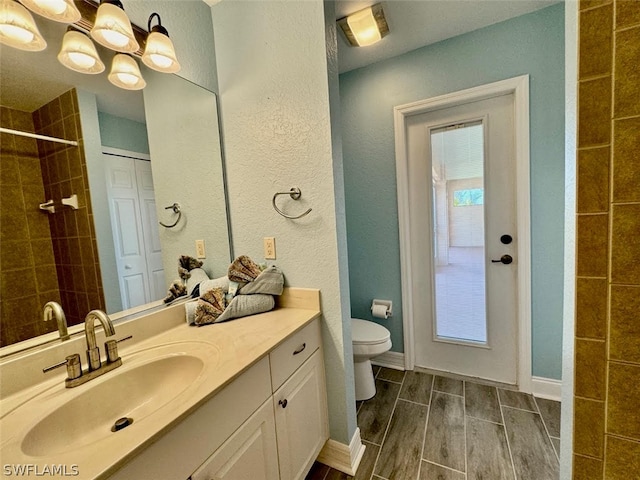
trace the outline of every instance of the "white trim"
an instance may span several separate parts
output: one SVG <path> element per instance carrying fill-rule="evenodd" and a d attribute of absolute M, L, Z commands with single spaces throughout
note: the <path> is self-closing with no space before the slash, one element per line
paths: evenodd
<path fill-rule="evenodd" d="M 411 290 L 412 266 L 410 247 L 410 211 L 409 198 L 406 135 L 406 122 L 408 117 L 447 107 L 451 107 L 507 94 L 514 93 L 514 124 L 516 136 L 515 148 L 516 158 L 516 187 L 518 218 L 517 241 L 518 255 L 518 310 L 517 383 L 520 390 L 530 394 L 532 388 L 531 371 L 531 310 L 530 277 L 531 264 L 530 251 L 530 195 L 529 120 L 529 78 L 527 74 L 509 79 L 395 107 L 394 112 L 394 123 L 396 154 L 396 166 L 401 268 L 401 276 L 405 364 L 406 370 L 412 370 L 415 364 L 413 299 Z"/>
<path fill-rule="evenodd" d="M 357 427 L 349 445 L 344 444 L 331 439 L 327 440 L 318 457 L 317 461 L 349 475 L 354 476 L 362 459 L 365 449 L 365 447 L 361 440 L 360 433 L 360 429 Z"/>
<path fill-rule="evenodd" d="M 399 370 L 405 370 L 405 354 L 391 351 L 388 351 L 372 359 L 371 363 L 375 365 L 389 368 Z"/>
<path fill-rule="evenodd" d="M 115 155 L 123 157 L 133 158 L 150 161 L 151 159 L 150 155 L 148 154 L 137 152 L 116 148 L 105 146 L 101 146 L 102 153 L 111 155 Z"/>
<path fill-rule="evenodd" d="M 556 401 L 560 402 L 562 397 L 562 381 L 554 379 L 533 376 L 531 380 L 532 388 L 532 394 L 537 397 Z"/>

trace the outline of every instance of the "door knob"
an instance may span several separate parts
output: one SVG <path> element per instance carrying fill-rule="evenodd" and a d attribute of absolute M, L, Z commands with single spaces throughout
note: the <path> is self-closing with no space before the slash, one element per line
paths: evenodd
<path fill-rule="evenodd" d="M 504 256 L 503 254 L 499 260 L 491 260 L 492 263 L 497 263 L 510 264 L 514 261 L 513 260 L 512 256 L 505 254 Z"/>

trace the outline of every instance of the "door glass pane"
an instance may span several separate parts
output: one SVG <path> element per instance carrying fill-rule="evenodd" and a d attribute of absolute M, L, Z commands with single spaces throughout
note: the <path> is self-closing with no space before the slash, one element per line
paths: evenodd
<path fill-rule="evenodd" d="M 447 127 L 431 131 L 431 151 L 433 180 L 435 287 L 435 333 L 437 338 L 485 343 L 487 339 L 485 295 L 484 208 L 484 136 L 482 122 L 476 122 Z"/>

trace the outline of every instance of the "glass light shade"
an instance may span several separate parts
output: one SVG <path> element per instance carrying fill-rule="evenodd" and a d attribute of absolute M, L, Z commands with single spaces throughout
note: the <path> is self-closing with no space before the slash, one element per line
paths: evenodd
<path fill-rule="evenodd" d="M 7 45 L 18 49 L 30 51 L 40 51 L 46 48 L 46 42 L 40 33 L 32 16 L 28 10 L 21 4 L 13 0 L 1 0 L 0 5 L 0 42 Z"/>
<path fill-rule="evenodd" d="M 128 17 L 122 8 L 110 3 L 101 3 L 97 11 L 95 23 L 90 32 L 92 38 L 102 45 L 116 51 L 130 53 L 139 50 L 139 45 L 134 36 L 131 24 Z"/>
<path fill-rule="evenodd" d="M 359 46 L 366 46 L 371 45 L 381 40 L 382 36 L 376 21 L 371 7 L 357 12 L 347 17 L 347 22 Z"/>
<path fill-rule="evenodd" d="M 121 88 L 129 90 L 139 90 L 145 87 L 146 83 L 142 76 L 136 61 L 131 56 L 124 54 L 116 54 L 113 59 L 111 70 L 108 76 L 109 81 L 113 84 Z"/>
<path fill-rule="evenodd" d="M 101 60 L 91 39 L 81 32 L 73 30 L 70 30 L 65 33 L 61 49 L 57 57 L 61 64 L 70 69 L 81 73 L 92 74 L 97 74 L 105 71 L 105 65 Z"/>
<path fill-rule="evenodd" d="M 81 15 L 73 0 L 21 0 L 21 3 L 25 5 L 31 11 L 39 15 L 54 21 L 65 23 L 75 23 L 81 19 Z"/>
<path fill-rule="evenodd" d="M 169 73 L 175 73 L 179 71 L 181 67 L 177 60 L 173 44 L 170 38 L 166 35 L 157 31 L 153 31 L 148 35 L 144 53 L 142 56 L 142 60 L 148 67 L 160 72 Z"/>

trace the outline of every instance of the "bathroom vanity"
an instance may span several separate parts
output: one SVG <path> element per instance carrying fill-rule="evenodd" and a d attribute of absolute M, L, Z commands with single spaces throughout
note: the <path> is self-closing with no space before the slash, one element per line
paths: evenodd
<path fill-rule="evenodd" d="M 212 479 L 303 479 L 328 438 L 328 422 L 320 318 L 319 290 L 285 289 L 276 309 L 270 312 L 199 328 L 179 323 L 159 334 L 121 349 L 122 367 L 76 388 L 65 389 L 63 374 L 20 391 L 2 401 L 2 446 L 0 452 L 4 464 L 77 465 L 78 478 L 207 480 Z M 119 431 L 111 432 L 115 417 L 129 417 L 133 422 Z M 116 325 L 116 335 L 128 334 L 135 327 L 121 328 Z M 183 315 L 184 309 L 175 308 L 175 316 Z"/>

